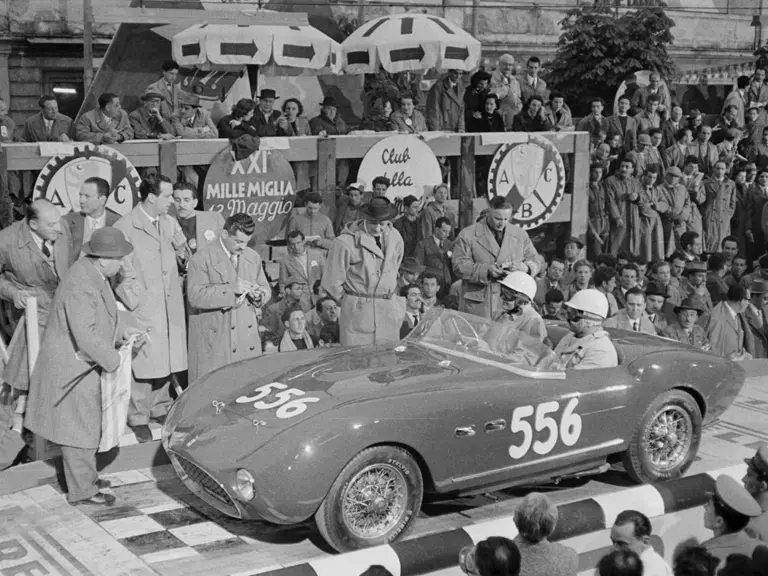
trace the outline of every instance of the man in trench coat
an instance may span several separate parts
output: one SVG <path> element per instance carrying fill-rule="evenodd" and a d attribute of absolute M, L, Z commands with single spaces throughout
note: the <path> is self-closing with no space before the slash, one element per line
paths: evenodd
<path fill-rule="evenodd" d="M 125 327 L 119 321 L 116 301 L 108 279 L 119 272 L 122 258 L 131 252 L 132 248 L 120 231 L 113 228 L 104 228 L 95 231 L 89 242 L 82 247 L 86 256 L 74 263 L 62 280 L 55 294 L 48 324 L 31 379 L 28 404 L 24 424 L 29 430 L 61 446 L 68 501 L 72 503 L 111 505 L 115 500 L 114 495 L 103 493 L 99 489 L 109 488 L 109 483 L 98 478 L 95 459 L 101 436 L 102 414 L 101 371 L 114 372 L 119 366 L 121 357 L 115 346 L 140 330 L 134 327 Z"/>
<path fill-rule="evenodd" d="M 491 319 L 502 310 L 502 305 L 498 281 L 517 269 L 535 277 L 539 269 L 539 256 L 526 231 L 514 224 L 510 223 L 513 211 L 512 205 L 503 197 L 495 197 L 490 203 L 490 208 L 485 219 L 462 230 L 454 243 L 452 263 L 454 272 L 462 281 L 460 303 L 460 310 L 466 312 Z"/>
<path fill-rule="evenodd" d="M 176 219 L 167 214 L 172 201 L 172 183 L 164 175 L 144 178 L 140 186 L 141 202 L 129 213 L 115 223 L 134 247 L 132 254 L 127 257 L 115 290 L 118 297 L 142 325 L 150 329 L 148 344 L 141 349 L 133 363 L 133 377 L 128 423 L 140 441 L 151 440 L 148 425 L 150 418 L 162 421 L 170 406 L 169 381 L 177 373 L 187 370 L 187 351 L 186 320 L 177 260 L 186 257 L 186 239 Z"/>
<path fill-rule="evenodd" d="M 201 248 L 192 258 L 187 275 L 187 292 L 189 304 L 189 382 L 192 383 L 212 370 L 237 361 L 262 355 L 262 348 L 258 329 L 261 309 L 271 296 L 271 288 L 263 270 L 260 255 L 247 246 L 256 226 L 251 217 L 242 212 L 228 218 L 218 239 Z"/>
<path fill-rule="evenodd" d="M 401 236 L 390 222 L 397 212 L 386 197 L 374 197 L 364 209 L 364 220 L 349 224 L 331 244 L 321 286 L 340 306 L 340 345 L 361 345 L 380 344 L 399 340 L 399 329 L 405 310 L 404 300 L 396 293 L 398 272 L 404 251 L 404 244 Z"/>

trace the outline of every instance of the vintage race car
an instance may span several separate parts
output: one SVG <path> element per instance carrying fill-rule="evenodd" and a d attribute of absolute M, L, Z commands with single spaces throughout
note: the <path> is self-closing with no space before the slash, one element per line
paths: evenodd
<path fill-rule="evenodd" d="M 688 470 L 698 450 L 703 425 L 722 415 L 744 385 L 744 371 L 737 363 L 673 341 L 633 332 L 610 331 L 621 362 L 617 368 L 564 371 L 550 348 L 502 324 L 450 310 L 431 310 L 404 340 L 388 347 L 328 348 L 266 356 L 229 365 L 206 375 L 183 393 L 170 411 L 163 429 L 163 445 L 183 483 L 209 505 L 233 517 L 288 525 L 314 518 L 321 534 L 336 550 L 343 551 L 390 542 L 408 533 L 424 499 L 454 496 L 602 472 L 620 459 L 635 482 L 650 482 L 676 478 Z M 551 325 L 548 333 L 555 343 L 567 332 L 566 326 Z"/>

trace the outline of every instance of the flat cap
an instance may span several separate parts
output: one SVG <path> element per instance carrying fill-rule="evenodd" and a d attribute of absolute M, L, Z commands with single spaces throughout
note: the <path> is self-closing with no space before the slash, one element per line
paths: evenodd
<path fill-rule="evenodd" d="M 752 458 L 745 459 L 745 462 L 750 469 L 762 476 L 768 477 L 768 444 L 764 444 L 759 447 L 755 454 Z"/>
<path fill-rule="evenodd" d="M 402 261 L 401 268 L 402 271 L 416 274 L 420 274 L 426 270 L 426 267 L 418 262 L 414 257 L 407 257 Z"/>
<path fill-rule="evenodd" d="M 647 144 L 651 144 L 651 137 L 647 134 L 641 134 L 637 136 L 637 142 L 640 143 Z"/>
<path fill-rule="evenodd" d="M 667 175 L 670 175 L 678 177 L 682 177 L 683 175 L 682 171 L 676 166 L 671 166 L 673 167 L 668 168 L 666 172 Z"/>
<path fill-rule="evenodd" d="M 295 284 L 307 285 L 307 281 L 303 278 L 299 276 L 293 275 L 287 279 L 287 280 L 285 284 L 285 288 L 288 288 Z"/>
<path fill-rule="evenodd" d="M 714 497 L 719 504 L 732 513 L 748 517 L 756 517 L 761 515 L 762 511 L 760 506 L 754 498 L 749 493 L 744 486 L 732 477 L 725 475 L 721 475 L 716 479 L 715 486 L 715 493 Z"/>

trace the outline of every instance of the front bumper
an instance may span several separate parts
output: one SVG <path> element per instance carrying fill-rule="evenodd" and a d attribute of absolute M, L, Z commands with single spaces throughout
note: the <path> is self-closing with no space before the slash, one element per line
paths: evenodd
<path fill-rule="evenodd" d="M 214 508 L 227 515 L 239 519 L 243 518 L 243 512 L 237 503 L 230 495 L 226 488 L 210 474 L 201 467 L 173 451 L 167 450 L 169 458 L 177 474 L 187 488 L 193 493 Z"/>

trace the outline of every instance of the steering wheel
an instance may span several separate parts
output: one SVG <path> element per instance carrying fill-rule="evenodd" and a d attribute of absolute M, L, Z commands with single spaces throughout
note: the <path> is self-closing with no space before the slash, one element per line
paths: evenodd
<path fill-rule="evenodd" d="M 475 342 L 475 347 L 479 349 L 488 349 L 488 345 L 486 343 L 478 334 L 472 325 L 463 317 L 455 315 L 451 315 L 450 320 L 458 336 L 459 340 L 457 343 L 467 347 L 471 342 Z M 460 319 L 469 328 L 472 333 L 472 336 L 465 336 L 461 331 L 455 319 Z"/>

